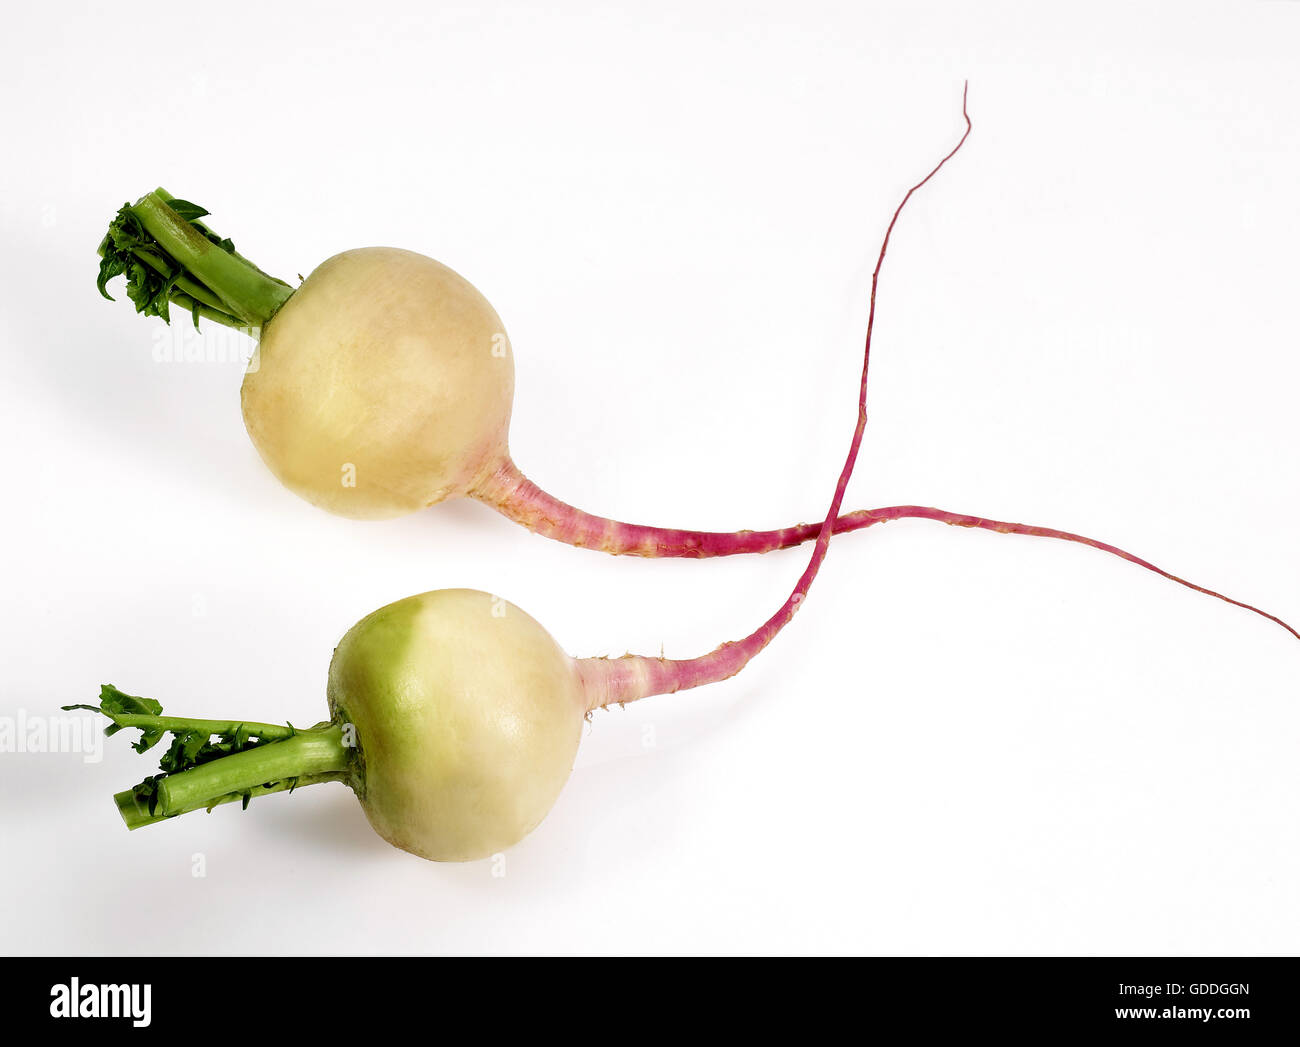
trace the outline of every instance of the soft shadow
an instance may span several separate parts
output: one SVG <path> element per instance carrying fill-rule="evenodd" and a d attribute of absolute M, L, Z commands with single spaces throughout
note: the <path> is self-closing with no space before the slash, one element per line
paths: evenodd
<path fill-rule="evenodd" d="M 121 456 L 155 464 L 160 473 L 178 476 L 193 474 L 197 465 L 207 470 L 211 482 L 234 494 L 241 492 L 240 477 L 259 464 L 244 431 L 238 398 L 243 369 L 237 362 L 154 362 L 154 339 L 163 328 L 161 319 L 136 316 L 120 285 L 110 289 L 117 301 L 102 300 L 94 288 L 93 248 L 103 230 L 79 229 L 92 254 L 51 250 L 50 241 L 16 231 L 10 247 L 32 262 L 14 273 L 11 292 L 28 307 L 7 317 L 15 334 L 2 349 L 8 374 L 24 374 L 38 389 L 37 398 L 52 407 L 50 422 L 92 431 L 96 442 L 119 446 Z M 67 273 L 67 280 L 38 282 L 34 274 Z M 68 294 L 75 293 L 76 306 L 69 308 Z M 172 324 L 189 322 L 179 317 Z"/>

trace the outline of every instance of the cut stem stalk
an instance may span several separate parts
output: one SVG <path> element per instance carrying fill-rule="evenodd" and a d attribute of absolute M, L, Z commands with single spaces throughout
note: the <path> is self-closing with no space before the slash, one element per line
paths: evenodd
<path fill-rule="evenodd" d="M 223 757 L 164 778 L 158 784 L 158 801 L 156 810 L 165 817 L 208 806 L 224 797 L 249 792 L 256 787 L 319 775 L 342 773 L 347 769 L 351 752 L 343 743 L 341 726 L 333 724 L 298 733 L 294 736 Z"/>
<path fill-rule="evenodd" d="M 310 785 L 331 781 L 347 781 L 347 775 L 343 771 L 302 776 L 269 784 L 255 786 L 242 793 L 232 793 L 175 813 L 182 814 L 201 809 L 210 809 L 216 806 L 243 800 L 247 796 L 253 798 L 284 791 L 290 791 Z M 133 790 L 126 790 L 115 794 L 114 801 L 128 829 L 132 830 L 157 823 L 175 815 L 162 813 L 160 804 L 151 815 L 147 802 L 140 799 Z"/>
<path fill-rule="evenodd" d="M 250 326 L 263 326 L 294 292 L 287 285 L 267 275 L 245 259 L 225 250 L 210 240 L 153 192 L 130 207 L 145 229 L 171 258 L 218 297 L 227 311 Z"/>

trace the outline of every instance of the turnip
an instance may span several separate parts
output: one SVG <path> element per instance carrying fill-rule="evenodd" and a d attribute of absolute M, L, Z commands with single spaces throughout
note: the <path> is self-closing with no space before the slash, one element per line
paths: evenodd
<path fill-rule="evenodd" d="M 341 781 L 353 788 L 375 832 L 395 846 L 430 860 L 467 861 L 492 855 L 516 843 L 541 823 L 570 775 L 585 719 L 598 709 L 727 679 L 737 673 L 793 619 L 823 564 L 865 430 L 867 378 L 879 276 L 894 225 L 907 202 L 960 148 L 970 131 L 970 121 L 954 149 L 907 193 L 886 230 L 873 274 L 856 425 L 828 512 L 818 530 L 809 563 L 780 609 L 752 633 L 698 658 L 681 660 L 628 654 L 618 659 L 570 657 L 532 617 L 496 596 L 465 589 L 432 591 L 391 603 L 358 621 L 341 640 L 330 664 L 327 690 L 330 719 L 306 730 L 276 724 L 166 717 L 156 700 L 129 696 L 105 684 L 98 705 L 64 707 L 94 709 L 111 719 L 108 734 L 130 727 L 142 731 L 135 748 L 143 753 L 169 734 L 174 736 L 156 774 L 114 798 L 129 829 L 205 808 L 326 781 Z M 869 521 L 937 512 L 900 506 Z M 992 521 L 964 518 L 947 522 L 1003 529 Z M 1035 532 L 1075 540 L 1087 540 L 1057 532 Z"/>
<path fill-rule="evenodd" d="M 431 592 L 397 601 L 363 618 L 340 640 L 327 674 L 330 720 L 301 731 L 286 725 L 191 720 L 163 716 L 158 702 L 124 694 L 105 684 L 98 706 L 68 706 L 102 712 L 112 720 L 111 730 L 134 726 L 142 731 L 141 753 L 170 733 L 175 736 L 160 765 L 163 772 L 114 797 L 125 823 L 133 829 L 202 808 L 327 781 L 343 781 L 354 790 L 374 830 L 392 845 L 431 860 L 464 861 L 490 856 L 516 843 L 541 823 L 571 773 L 585 717 L 597 709 L 733 676 L 789 620 L 800 600 L 792 597 L 776 620 L 738 644 L 727 644 L 700 659 L 678 661 L 629 655 L 616 659 L 571 659 L 539 624 L 517 607 L 487 593 L 456 588 Z"/>
<path fill-rule="evenodd" d="M 374 519 L 397 517 L 453 498 L 472 497 L 549 539 L 615 554 L 698 558 L 773 551 L 816 539 L 820 523 L 762 531 L 712 532 L 629 524 L 584 512 L 542 491 L 522 474 L 510 456 L 508 434 L 514 389 L 513 348 L 495 308 L 468 281 L 443 264 L 411 251 L 379 246 L 346 251 L 321 263 L 297 288 L 262 272 L 203 222 L 207 210 L 159 189 L 120 209 L 100 247 L 99 290 L 108 298 L 107 282 L 122 274 L 137 311 L 170 322 L 173 309 L 247 331 L 260 342 L 241 387 L 245 426 L 262 458 L 285 486 L 316 505 L 341 516 Z M 1203 593 L 1264 613 L 1170 574 L 1112 545 L 1057 529 L 991 519 L 924 506 L 904 505 L 849 513 L 833 522 L 837 534 L 905 517 L 1073 541 L 1109 552 Z"/>

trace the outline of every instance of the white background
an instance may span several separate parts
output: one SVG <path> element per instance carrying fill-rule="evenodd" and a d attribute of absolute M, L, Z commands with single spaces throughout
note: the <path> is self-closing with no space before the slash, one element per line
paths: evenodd
<path fill-rule="evenodd" d="M 431 253 L 475 281 L 503 315 L 518 355 L 514 456 L 543 487 L 588 509 L 642 522 L 715 528 L 780 526 L 824 511 L 852 427 L 867 281 L 885 223 L 904 190 L 957 139 L 962 79 L 969 76 L 973 137 L 900 222 L 882 283 L 867 441 L 847 506 L 913 502 L 1085 531 L 1295 620 L 1300 618 L 1296 444 L 1300 4 L 997 5 L 775 3 L 437 4 L 18 5 L 0 43 L 6 157 L 0 177 L 0 418 L 6 555 L 0 601 L 0 714 L 38 716 L 96 696 L 101 681 L 160 699 L 171 713 L 311 722 L 322 717 L 330 650 L 356 618 L 422 589 L 465 585 L 505 595 L 538 618 L 571 654 L 700 653 L 746 633 L 777 607 L 803 566 L 804 552 L 712 563 L 618 560 L 549 543 L 466 501 L 386 524 L 327 517 L 277 486 L 245 438 L 235 364 L 154 362 L 156 322 L 96 296 L 94 248 L 115 208 L 160 184 L 213 210 L 212 224 L 266 269 L 291 279 L 342 248 L 387 243 Z M 2 949 L 17 953 L 851 952 L 856 953 L 1294 953 L 1300 943 L 1299 644 L 1276 626 L 1085 548 L 908 521 L 837 541 L 796 623 L 736 680 L 594 717 L 571 780 L 550 817 L 504 864 L 431 865 L 375 837 L 349 791 L 330 785 L 127 834 L 109 798 L 154 768 L 118 736 L 94 765 L 70 753 L 0 754 Z"/>

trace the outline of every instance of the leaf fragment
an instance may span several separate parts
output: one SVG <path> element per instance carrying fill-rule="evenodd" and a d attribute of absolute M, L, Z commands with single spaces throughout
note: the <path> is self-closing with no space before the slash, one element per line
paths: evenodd
<path fill-rule="evenodd" d="M 202 206 L 186 200 L 174 198 L 166 202 L 168 206 L 185 220 L 192 223 L 197 219 L 211 214 L 208 210 Z"/>

